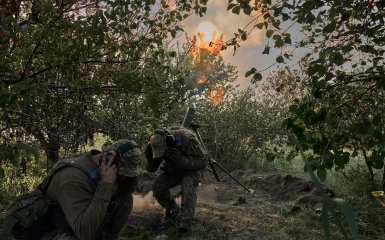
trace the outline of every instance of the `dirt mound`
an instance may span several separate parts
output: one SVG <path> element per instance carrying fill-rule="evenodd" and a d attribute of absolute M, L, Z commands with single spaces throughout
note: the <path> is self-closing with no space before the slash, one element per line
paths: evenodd
<path fill-rule="evenodd" d="M 303 207 L 311 207 L 321 201 L 320 193 L 313 182 L 296 176 L 289 175 L 275 174 L 263 176 L 255 170 L 236 170 L 230 174 L 247 187 L 252 189 L 258 193 L 253 196 L 260 195 L 259 199 L 264 198 L 271 202 L 287 202 L 293 205 Z M 221 177 L 221 181 L 219 184 L 211 174 L 206 174 L 202 180 L 202 184 L 198 189 L 198 197 L 203 201 L 209 201 L 223 203 L 233 203 L 239 205 L 248 202 L 258 201 L 254 199 L 249 195 L 245 195 L 245 190 L 232 179 L 228 174 Z M 142 194 L 143 197 L 151 191 L 153 181 L 159 173 L 154 173 L 142 172 L 139 177 L 139 184 L 137 193 Z M 324 190 L 333 198 L 335 193 L 325 187 Z M 178 187 L 171 192 L 179 192 Z M 240 200 L 243 198 L 247 200 Z"/>
<path fill-rule="evenodd" d="M 294 204 L 293 208 L 297 209 L 299 207 L 311 207 L 321 201 L 321 194 L 312 181 L 309 181 L 302 178 L 290 175 L 272 174 L 264 177 L 260 175 L 254 170 L 237 170 L 231 173 L 236 179 L 237 179 L 254 190 L 266 195 L 269 201 L 278 202 L 290 202 Z M 324 187 L 324 189 L 329 196 L 334 197 L 333 191 Z M 233 181 L 228 175 L 222 179 L 225 182 Z"/>
<path fill-rule="evenodd" d="M 296 234 L 297 230 L 281 231 L 293 225 L 287 223 L 295 221 L 311 207 L 321 201 L 320 194 L 313 182 L 296 176 L 276 174 L 262 175 L 255 170 L 238 170 L 231 173 L 234 177 L 248 188 L 253 190 L 252 195 L 239 185 L 229 176 L 221 172 L 221 182 L 217 182 L 212 174 L 206 173 L 197 191 L 198 199 L 196 213 L 196 220 L 194 224 L 194 239 L 263 239 L 255 236 L 266 235 L 266 232 L 277 234 L 270 239 L 298 239 L 297 237 L 289 238 L 289 234 Z M 159 173 L 151 173 L 143 172 L 139 177 L 139 186 L 137 191 L 134 195 L 134 205 L 125 230 L 123 239 L 173 239 L 176 228 L 172 226 L 165 229 L 160 226 L 164 212 L 152 195 L 152 184 L 155 178 Z M 179 192 L 179 186 L 171 190 L 178 204 L 181 204 Z M 332 192 L 326 189 L 332 197 Z M 277 226 L 277 221 L 282 225 Z M 270 232 L 269 228 L 275 229 Z"/>

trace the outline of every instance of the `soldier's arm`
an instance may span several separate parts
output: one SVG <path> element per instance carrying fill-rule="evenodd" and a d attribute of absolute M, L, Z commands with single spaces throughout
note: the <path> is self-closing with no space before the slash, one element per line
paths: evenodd
<path fill-rule="evenodd" d="M 70 168 L 65 168 L 55 175 L 51 183 L 53 187 L 57 189 L 55 198 L 62 210 L 69 224 L 77 238 L 81 240 L 89 240 L 96 239 L 103 222 L 106 216 L 108 206 L 115 189 L 114 183 L 100 182 L 95 189 L 95 183 L 90 180 L 80 169 Z"/>
<path fill-rule="evenodd" d="M 186 150 L 183 151 L 176 148 L 168 148 L 165 154 L 165 159 L 166 159 L 170 160 L 180 168 L 190 170 L 200 170 L 205 169 L 207 161 L 207 158 L 205 152 L 202 148 L 198 141 L 195 139 L 190 139 L 186 147 L 182 148 Z"/>
<path fill-rule="evenodd" d="M 150 144 L 148 144 L 144 152 L 145 156 L 147 160 L 146 169 L 147 171 L 153 173 L 157 171 L 161 163 L 161 159 L 156 159 L 152 158 L 152 150 Z"/>

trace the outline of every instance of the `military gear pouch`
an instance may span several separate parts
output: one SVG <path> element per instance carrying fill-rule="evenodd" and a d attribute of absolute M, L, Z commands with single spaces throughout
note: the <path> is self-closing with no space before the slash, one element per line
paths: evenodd
<path fill-rule="evenodd" d="M 35 240 L 39 239 L 45 233 L 50 230 L 48 218 L 49 209 L 54 203 L 50 199 L 45 196 L 38 190 L 32 192 L 24 194 L 18 197 L 6 210 L 6 211 L 3 229 L 0 235 L 1 239 L 9 239 L 12 234 L 12 239 L 21 240 Z"/>

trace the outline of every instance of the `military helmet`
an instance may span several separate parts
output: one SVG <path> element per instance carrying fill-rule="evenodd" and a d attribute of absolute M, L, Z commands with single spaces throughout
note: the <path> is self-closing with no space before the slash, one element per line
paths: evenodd
<path fill-rule="evenodd" d="M 110 145 L 106 145 L 102 147 L 103 152 L 108 152 L 112 150 L 116 151 L 117 156 L 118 160 L 116 164 L 117 164 L 118 174 L 124 176 L 130 177 L 134 177 L 138 176 L 139 172 L 139 165 L 142 154 L 140 149 L 135 141 L 126 139 L 122 139 L 115 142 Z"/>

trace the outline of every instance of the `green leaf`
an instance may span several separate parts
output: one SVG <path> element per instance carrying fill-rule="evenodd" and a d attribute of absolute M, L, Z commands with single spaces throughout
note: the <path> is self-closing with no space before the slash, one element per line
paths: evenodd
<path fill-rule="evenodd" d="M 263 50 L 262 54 L 269 54 L 270 50 L 270 46 L 265 46 L 264 50 Z"/>
<path fill-rule="evenodd" d="M 239 15 L 240 11 L 240 6 L 234 6 L 236 7 L 232 8 L 232 12 L 235 14 Z"/>
<path fill-rule="evenodd" d="M 291 44 L 292 43 L 290 34 L 286 34 L 284 37 L 284 42 L 287 44 Z"/>
<path fill-rule="evenodd" d="M 235 3 L 231 3 L 229 4 L 228 5 L 227 10 L 229 10 L 235 7 L 236 6 L 238 5 Z"/>
<path fill-rule="evenodd" d="M 254 26 L 258 28 L 258 29 L 262 29 L 264 25 L 263 21 L 262 23 L 259 23 Z"/>
<path fill-rule="evenodd" d="M 276 59 L 276 62 L 279 63 L 283 63 L 284 62 L 284 58 L 282 56 L 278 56 Z"/>
<path fill-rule="evenodd" d="M 253 67 L 253 68 L 246 72 L 245 77 L 248 77 L 256 72 L 256 68 Z"/>
<path fill-rule="evenodd" d="M 262 80 L 262 76 L 261 73 L 257 72 L 258 73 L 255 73 L 251 81 L 255 83 L 256 82 Z"/>
<path fill-rule="evenodd" d="M 177 55 L 178 54 L 174 51 L 172 51 L 168 54 L 170 54 L 170 57 L 176 57 Z"/>
<path fill-rule="evenodd" d="M 282 18 L 282 21 L 285 21 L 289 19 L 290 17 L 287 13 L 283 13 L 281 14 Z"/>
<path fill-rule="evenodd" d="M 271 38 L 272 34 L 273 36 L 274 30 L 269 29 L 269 30 L 266 31 L 266 36 L 267 38 Z"/>
<path fill-rule="evenodd" d="M 323 32 L 326 33 L 330 33 L 334 31 L 336 27 L 336 21 L 333 21 L 327 25 L 323 28 Z"/>
<path fill-rule="evenodd" d="M 339 169 L 343 169 L 345 166 L 349 161 L 349 153 L 345 152 L 338 151 L 336 152 L 335 153 L 335 164 Z"/>
<path fill-rule="evenodd" d="M 276 38 L 275 45 L 276 48 L 282 48 L 284 45 L 284 41 L 281 37 L 277 37 L 279 38 Z M 273 35 L 276 36 L 278 35 Z"/>
<path fill-rule="evenodd" d="M 245 32 L 241 34 L 241 38 L 243 41 L 247 40 L 247 33 Z"/>
<path fill-rule="evenodd" d="M 344 58 L 342 54 L 338 52 L 335 52 L 332 54 L 331 55 L 330 61 L 333 63 L 334 63 L 338 66 L 342 65 L 344 62 Z"/>
<path fill-rule="evenodd" d="M 247 5 L 243 8 L 243 11 L 246 15 L 250 15 L 252 11 L 252 8 L 248 5 Z"/>

